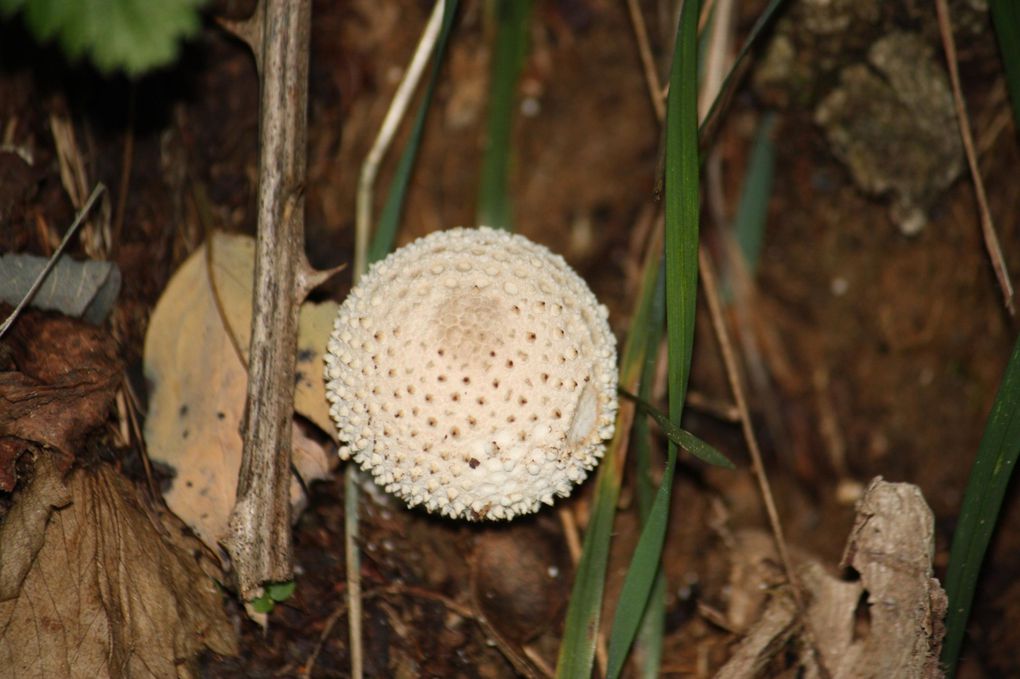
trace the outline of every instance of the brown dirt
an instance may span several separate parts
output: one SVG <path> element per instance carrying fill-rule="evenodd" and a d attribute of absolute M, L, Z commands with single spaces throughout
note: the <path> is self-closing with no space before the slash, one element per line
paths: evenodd
<path fill-rule="evenodd" d="M 836 492 L 849 480 L 865 483 L 874 475 L 918 484 L 937 516 L 937 573 L 942 576 L 966 478 L 1016 330 L 1006 318 L 983 245 L 971 185 L 962 178 L 937 200 L 924 231 L 908 239 L 891 222 L 886 202 L 861 195 L 811 119 L 814 102 L 791 99 L 780 114 L 776 179 L 758 277 L 754 320 L 770 341 L 764 358 L 775 385 L 770 395 L 753 394 L 761 431 L 769 408 L 780 414 L 782 430 L 763 434 L 769 474 L 790 543 L 835 564 L 850 528 L 853 507 Z M 16 23 L 0 25 L 0 129 L 11 129 L 7 142 L 31 150 L 30 164 L 0 149 L 0 250 L 47 253 L 74 213 L 61 184 L 49 119 L 57 111 L 71 115 L 91 180 L 107 183 L 114 208 L 124 201 L 122 225 L 115 218 L 110 256 L 122 269 L 125 285 L 111 325 L 124 361 L 138 368 L 148 314 L 173 270 L 212 228 L 253 232 L 256 177 L 257 81 L 248 53 L 210 25 L 186 51 L 179 65 L 137 83 L 102 80 L 86 67 L 65 65 L 56 49 L 35 46 Z M 517 117 L 512 188 L 518 230 L 564 254 L 610 308 L 613 328 L 622 337 L 629 321 L 640 254 L 636 224 L 654 201 L 659 137 L 624 8 L 607 0 L 538 2 L 521 90 L 538 103 L 537 115 Z M 366 498 L 361 509 L 367 676 L 515 677 L 514 652 L 554 666 L 572 563 L 555 509 L 507 527 L 462 526 Z M 427 2 L 358 0 L 352 3 L 314 3 L 307 195 L 308 249 L 313 265 L 324 267 L 350 261 L 357 173 L 429 8 Z M 684 462 L 679 469 L 664 566 L 669 580 L 664 671 L 669 676 L 702 676 L 725 661 L 735 636 L 706 618 L 704 608 L 726 610 L 728 534 L 766 523 L 738 429 L 694 408 L 685 425 L 729 454 L 744 471 L 726 472 Z M 347 677 L 342 482 L 319 483 L 295 533 L 298 579 L 296 596 L 279 607 L 266 634 L 234 611 L 243 633 L 240 658 L 205 657 L 204 677 L 297 676 L 324 637 L 312 677 Z M 410 193 L 400 243 L 437 228 L 473 223 L 487 96 L 489 28 L 481 3 L 463 3 Z M 987 132 L 982 168 L 1008 263 L 1020 272 L 1018 146 L 994 52 L 971 45 L 993 39 L 988 28 L 960 36 L 968 104 L 980 142 Z M 1020 590 L 1012 580 L 1020 565 L 1020 498 L 1011 493 L 984 573 L 962 674 L 968 677 L 1016 676 Z M 745 85 L 718 139 L 727 204 L 735 205 L 755 124 L 764 108 Z M 730 397 L 706 317 L 700 318 L 692 390 L 716 400 Z M 610 568 L 610 607 L 636 537 L 635 503 L 627 486 Z M 477 559 L 478 545 L 497 545 L 511 582 L 494 587 L 492 559 Z M 549 563 L 548 579 L 513 580 L 518 563 Z M 593 486 L 589 483 L 563 506 L 584 519 Z M 124 450 L 122 468 L 143 480 L 134 450 Z M 350 285 L 344 273 L 324 292 L 340 299 Z M 664 31 L 646 2 L 659 54 Z M 703 230 L 709 242 L 718 242 L 707 209 Z M 745 32 L 759 8 L 749 7 L 739 23 Z M 387 187 L 393 161 L 388 160 L 377 186 Z M 127 144 L 131 180 L 121 190 Z M 540 618 L 519 601 L 542 601 Z"/>

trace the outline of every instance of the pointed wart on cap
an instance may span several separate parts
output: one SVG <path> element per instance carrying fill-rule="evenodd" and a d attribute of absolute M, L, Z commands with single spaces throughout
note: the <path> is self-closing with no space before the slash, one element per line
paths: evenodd
<path fill-rule="evenodd" d="M 351 457 L 387 490 L 413 505 L 457 519 L 510 519 L 567 496 L 598 462 L 613 431 L 617 405 L 616 345 L 607 320 L 608 314 L 582 279 L 557 255 L 523 237 L 483 227 L 476 229 L 457 228 L 431 234 L 399 249 L 369 269 L 341 306 L 327 348 L 325 374 L 332 415 L 341 437 L 340 457 Z"/>

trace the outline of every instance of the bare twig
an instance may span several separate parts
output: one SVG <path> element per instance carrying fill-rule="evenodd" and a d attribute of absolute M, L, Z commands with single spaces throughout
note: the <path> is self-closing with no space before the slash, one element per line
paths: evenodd
<path fill-rule="evenodd" d="M 89 197 L 77 215 L 74 221 L 64 236 L 59 245 L 20 302 L 0 326 L 0 338 L 4 335 L 23 310 L 31 301 L 61 256 L 71 238 L 81 225 L 99 197 L 105 190 L 105 186 L 101 183 L 96 185 Z"/>
<path fill-rule="evenodd" d="M 151 500 L 161 503 L 165 502 L 156 482 L 154 476 L 150 459 L 148 454 L 143 431 L 138 416 L 141 411 L 140 401 L 131 384 L 128 374 L 124 371 L 122 379 L 121 391 L 124 395 L 126 410 L 130 426 L 138 452 L 145 474 Z"/>
<path fill-rule="evenodd" d="M 382 159 L 392 141 L 400 122 L 406 113 L 438 36 L 446 0 L 437 0 L 402 81 L 398 87 L 375 140 L 363 164 L 359 178 L 356 206 L 355 279 L 363 273 L 367 265 L 367 255 L 371 218 L 372 196 L 375 179 Z"/>
<path fill-rule="evenodd" d="M 1015 316 L 1014 291 L 992 218 L 978 164 L 968 116 L 960 82 L 955 44 L 946 0 L 935 0 L 942 41 L 945 52 L 959 128 L 972 178 L 980 213 L 981 226 L 986 247 L 1004 299 L 1004 303 L 1010 315 Z"/>
<path fill-rule="evenodd" d="M 645 21 L 636 0 L 627 0 L 627 4 L 631 21 L 638 47 L 651 102 L 657 119 L 661 122 L 665 117 L 665 101 L 660 92 L 659 80 L 653 54 L 650 45 Z"/>
<path fill-rule="evenodd" d="M 727 72 L 735 17 L 734 0 L 718 0 L 715 7 L 707 47 L 703 78 L 698 103 L 699 121 L 704 119 L 720 91 Z"/>
<path fill-rule="evenodd" d="M 582 552 L 580 534 L 574 514 L 570 506 L 561 506 L 558 511 L 558 514 L 572 564 L 576 567 L 580 560 Z"/>
<path fill-rule="evenodd" d="M 227 31 L 249 46 L 253 53 L 257 69 L 261 75 L 263 69 L 262 62 L 262 47 L 264 39 L 264 14 L 260 4 L 248 19 L 238 21 L 217 17 L 216 21 L 220 27 Z"/>
<path fill-rule="evenodd" d="M 702 274 L 703 287 L 714 330 L 722 353 L 728 379 L 740 416 L 742 431 L 751 456 L 752 468 L 754 472 L 787 579 L 791 583 L 794 597 L 800 611 L 804 611 L 804 604 L 789 554 L 782 527 L 763 463 L 747 405 L 742 378 L 723 315 L 714 268 L 705 250 L 703 246 L 699 250 L 699 267 Z"/>
<path fill-rule="evenodd" d="M 249 600 L 261 594 L 264 583 L 286 581 L 292 578 L 292 563 L 289 488 L 298 309 L 297 271 L 304 257 L 304 186 L 306 166 L 307 89 L 311 0 L 262 0 L 256 12 L 261 14 L 263 40 L 254 50 L 261 67 L 259 186 L 254 293 L 244 439 L 235 506 L 231 512 L 226 546 L 234 566 L 242 599 Z"/>
<path fill-rule="evenodd" d="M 727 401 L 711 397 L 694 390 L 690 390 L 687 395 L 687 406 L 694 410 L 702 412 L 725 422 L 735 423 L 740 421 L 740 413 L 738 408 Z"/>
<path fill-rule="evenodd" d="M 362 615 L 362 596 L 360 554 L 358 543 L 359 535 L 359 481 L 357 468 L 353 465 L 347 465 L 344 490 L 345 499 L 344 508 L 346 581 L 347 585 L 347 600 L 351 613 L 349 617 L 349 641 L 352 679 L 361 679 L 363 674 Z"/>

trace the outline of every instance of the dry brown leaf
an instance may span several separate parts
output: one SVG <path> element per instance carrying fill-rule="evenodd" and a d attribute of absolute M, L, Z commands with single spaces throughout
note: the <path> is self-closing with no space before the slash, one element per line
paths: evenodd
<path fill-rule="evenodd" d="M 66 506 L 71 500 L 70 493 L 61 479 L 52 456 L 44 453 L 37 457 L 35 468 L 35 477 L 30 485 L 21 491 L 16 502 L 0 523 L 0 553 L 4 554 L 0 562 L 0 603 L 17 597 L 25 578 L 44 543 L 46 525 L 54 509 Z"/>
<path fill-rule="evenodd" d="M 237 653 L 237 637 L 223 610 L 222 597 L 213 580 L 203 572 L 192 550 L 176 546 L 174 534 L 159 524 L 138 499 L 134 488 L 109 467 L 76 472 L 64 486 L 58 471 L 45 455 L 38 458 L 31 487 L 20 495 L 11 515 L 19 511 L 33 520 L 5 524 L 0 537 L 4 558 L 29 566 L 13 599 L 0 603 L 0 675 L 22 679 L 79 678 L 169 678 L 194 676 L 188 663 L 205 647 L 222 654 Z M 43 534 L 39 529 L 54 502 L 69 500 L 69 505 L 51 514 Z M 30 547 L 43 535 L 42 547 L 33 555 Z"/>
<path fill-rule="evenodd" d="M 246 362 L 248 358 L 252 312 L 252 286 L 254 274 L 254 239 L 246 235 L 217 232 L 212 237 L 212 279 L 229 332 L 242 353 Z M 317 303 L 305 302 L 300 309 L 294 409 L 336 440 L 335 427 L 331 419 L 325 394 L 323 353 L 339 307 L 333 302 Z"/>
<path fill-rule="evenodd" d="M 242 448 L 241 426 L 247 387 L 246 369 L 223 323 L 220 308 L 230 317 L 244 316 L 235 307 L 245 306 L 250 320 L 251 288 L 250 277 L 244 294 L 242 282 L 250 238 L 227 236 L 215 239 L 218 304 L 207 272 L 205 246 L 200 248 L 177 270 L 152 314 L 145 344 L 145 373 L 152 387 L 144 434 L 151 458 L 172 467 L 177 474 L 165 496 L 168 506 L 214 550 L 227 532 L 227 522 L 234 503 Z M 296 435 L 293 462 L 305 483 L 325 476 L 335 463 L 335 457 L 306 437 Z M 291 485 L 291 501 L 297 506 L 303 502 L 303 490 L 296 480 Z M 326 403 L 319 376 L 320 401 Z"/>
<path fill-rule="evenodd" d="M 58 453 L 61 466 L 66 470 L 72 461 L 77 442 L 85 433 L 105 422 L 120 379 L 121 367 L 114 342 L 108 332 L 70 318 L 29 311 L 21 315 L 4 340 L 15 369 L 0 372 L 0 490 L 12 491 L 15 483 L 14 460 L 30 447 L 27 441 L 50 446 Z"/>

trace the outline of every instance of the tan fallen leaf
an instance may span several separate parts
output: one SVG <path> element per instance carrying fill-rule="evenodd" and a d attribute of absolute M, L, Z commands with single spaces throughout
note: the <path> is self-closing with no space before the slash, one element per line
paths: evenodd
<path fill-rule="evenodd" d="M 212 235 L 212 279 L 229 332 L 246 361 L 248 357 L 252 311 L 252 285 L 254 273 L 254 239 L 246 235 L 217 232 Z M 330 417 L 325 392 L 323 372 L 323 352 L 338 310 L 338 305 L 332 302 L 316 303 L 306 302 L 300 307 L 295 410 L 336 440 L 335 428 Z"/>
<path fill-rule="evenodd" d="M 145 374 L 151 386 L 149 407 L 145 424 L 145 436 L 150 458 L 174 468 L 176 475 L 165 496 L 168 506 L 214 550 L 227 532 L 227 522 L 235 500 L 242 445 L 241 428 L 247 385 L 246 367 L 222 318 L 227 315 L 230 325 L 247 328 L 244 317 L 250 324 L 252 239 L 241 236 L 216 236 L 213 248 L 216 290 L 208 273 L 205 246 L 197 249 L 174 275 L 152 313 L 145 344 Z M 293 462 L 305 483 L 324 477 L 336 463 L 336 457 L 307 437 L 295 437 Z M 299 369 L 299 393 L 319 390 L 323 411 L 326 403 L 319 369 Z M 293 505 L 303 504 L 303 490 L 295 478 L 290 490 Z M 325 345 L 328 327 L 319 339 L 301 338 L 298 346 Z M 309 315 L 312 328 L 320 311 L 303 311 L 302 320 Z M 247 343 L 247 331 L 234 334 L 237 341 Z M 301 412 L 313 422 L 324 417 L 311 412 Z M 317 353 L 306 361 L 321 362 Z"/>
<path fill-rule="evenodd" d="M 91 471 L 79 470 L 65 484 L 49 455 L 38 455 L 32 485 L 20 493 L 0 533 L 0 552 L 17 567 L 4 572 L 4 593 L 13 597 L 0 603 L 0 674 L 25 679 L 177 678 L 195 676 L 190 662 L 205 647 L 223 655 L 237 653 L 237 636 L 222 608 L 222 594 L 194 557 L 198 544 L 181 535 L 183 526 L 165 526 L 139 499 L 134 488 L 107 465 Z M 17 513 L 29 520 L 11 522 Z"/>

